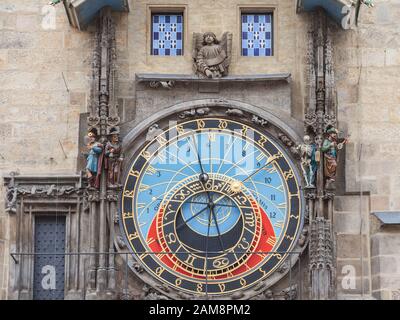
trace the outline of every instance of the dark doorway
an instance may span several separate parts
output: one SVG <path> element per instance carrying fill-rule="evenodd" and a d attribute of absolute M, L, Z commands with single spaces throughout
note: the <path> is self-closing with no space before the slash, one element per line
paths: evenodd
<path fill-rule="evenodd" d="M 34 275 L 33 300 L 64 300 L 65 266 L 65 243 L 66 221 L 65 216 L 37 216 L 35 219 L 35 241 L 34 246 L 36 254 L 34 260 Z M 61 255 L 49 255 L 49 254 L 57 253 Z"/>

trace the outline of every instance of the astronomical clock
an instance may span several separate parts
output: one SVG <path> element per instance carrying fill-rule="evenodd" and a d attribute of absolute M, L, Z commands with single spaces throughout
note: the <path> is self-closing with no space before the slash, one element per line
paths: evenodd
<path fill-rule="evenodd" d="M 300 254 L 298 243 L 304 221 L 304 207 L 301 180 L 296 162 L 287 145 L 280 138 L 284 134 L 278 127 L 256 115 L 243 110 L 215 107 L 175 113 L 159 120 L 132 139 L 128 163 L 125 168 L 124 183 L 120 204 L 120 231 L 131 254 L 133 269 L 141 279 L 161 295 L 171 298 L 182 299 L 210 296 L 217 298 L 251 298 L 278 281 L 290 271 L 288 265 L 296 262 Z"/>

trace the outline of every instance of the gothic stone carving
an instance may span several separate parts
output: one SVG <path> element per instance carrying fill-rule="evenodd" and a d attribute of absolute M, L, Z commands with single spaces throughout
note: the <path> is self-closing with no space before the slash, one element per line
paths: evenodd
<path fill-rule="evenodd" d="M 190 117 L 200 116 L 207 115 L 209 114 L 210 110 L 209 108 L 195 108 L 197 109 L 193 109 L 186 111 L 185 111 L 178 115 L 180 119 L 184 119 Z"/>
<path fill-rule="evenodd" d="M 258 125 L 263 126 L 263 127 L 268 125 L 268 121 L 259 117 L 255 115 L 253 115 L 252 120 L 253 123 Z"/>
<path fill-rule="evenodd" d="M 149 84 L 150 87 L 156 89 L 161 87 L 161 88 L 170 90 L 175 87 L 175 81 L 173 80 L 169 80 L 171 81 L 151 81 Z"/>
<path fill-rule="evenodd" d="M 195 73 L 201 78 L 220 78 L 228 75 L 232 48 L 232 34 L 228 32 L 224 33 L 221 40 L 219 41 L 214 33 L 210 32 L 203 33 L 205 34 L 194 33 L 193 40 L 193 56 Z"/>

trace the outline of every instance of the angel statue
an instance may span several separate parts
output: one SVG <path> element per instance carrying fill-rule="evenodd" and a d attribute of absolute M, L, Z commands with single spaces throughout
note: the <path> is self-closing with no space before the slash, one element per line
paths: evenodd
<path fill-rule="evenodd" d="M 194 33 L 193 42 L 193 50 L 194 68 L 197 75 L 201 78 L 219 78 L 227 76 L 231 58 L 232 44 L 232 34 L 228 32 L 225 32 L 222 37 L 221 41 L 219 41 L 214 33 L 210 32 L 203 33 L 205 34 Z"/>
<path fill-rule="evenodd" d="M 303 139 L 305 144 L 300 144 L 296 149 L 300 151 L 301 161 L 301 166 L 306 183 L 306 188 L 315 188 L 315 184 L 316 170 L 317 172 L 319 158 L 317 149 L 316 144 L 312 143 L 309 135 L 305 135 Z"/>

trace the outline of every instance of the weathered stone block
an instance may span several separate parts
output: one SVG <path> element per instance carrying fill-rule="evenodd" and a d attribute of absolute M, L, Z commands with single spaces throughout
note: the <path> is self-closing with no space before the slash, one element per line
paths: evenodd
<path fill-rule="evenodd" d="M 364 235 L 367 231 L 365 220 L 363 224 L 361 219 L 365 217 L 360 217 L 360 214 L 355 209 L 355 212 L 344 212 L 346 213 L 336 212 L 334 214 L 334 232 L 337 232 L 339 234 L 359 234 L 361 230 L 362 232 Z M 362 231 L 361 229 L 362 225 L 363 225 Z"/>
<path fill-rule="evenodd" d="M 394 49 L 388 48 L 386 51 L 386 57 L 385 64 L 388 66 L 399 66 L 400 64 L 400 49 Z"/>
<path fill-rule="evenodd" d="M 400 234 L 385 233 L 377 233 L 371 236 L 371 257 L 377 256 L 384 255 L 399 255 L 400 239 Z"/>
<path fill-rule="evenodd" d="M 386 289 L 398 290 L 400 287 L 400 276 L 397 274 L 388 274 L 386 275 L 372 276 L 372 286 L 373 290 Z"/>
<path fill-rule="evenodd" d="M 12 31 L 1 31 L 0 29 L 0 49 L 28 49 L 33 47 L 34 45 L 34 35 L 29 33 L 24 33 Z"/>
<path fill-rule="evenodd" d="M 70 97 L 70 104 L 72 105 L 76 105 L 80 106 L 85 105 L 86 107 L 86 101 L 87 101 L 86 97 L 86 93 L 84 92 L 71 92 L 69 93 Z"/>
<path fill-rule="evenodd" d="M 41 17 L 36 15 L 17 15 L 16 20 L 16 29 L 17 31 L 28 32 L 35 32 L 41 29 Z"/>
<path fill-rule="evenodd" d="M 397 257 L 393 256 L 376 256 L 371 258 L 371 271 L 372 275 L 387 274 L 393 274 L 398 273 L 398 270 L 400 270 L 400 254 L 399 256 L 399 260 Z"/>
<path fill-rule="evenodd" d="M 367 249 L 368 243 L 366 235 L 362 236 L 359 235 L 338 234 L 336 237 L 337 241 L 337 255 L 338 259 L 349 258 L 355 258 L 361 256 L 361 247 L 363 251 L 363 256 L 366 257 L 368 256 L 368 247 Z M 362 247 L 361 246 L 362 241 Z"/>
<path fill-rule="evenodd" d="M 389 198 L 388 196 L 376 195 L 371 195 L 371 211 L 387 210 L 387 209 L 389 206 Z"/>

